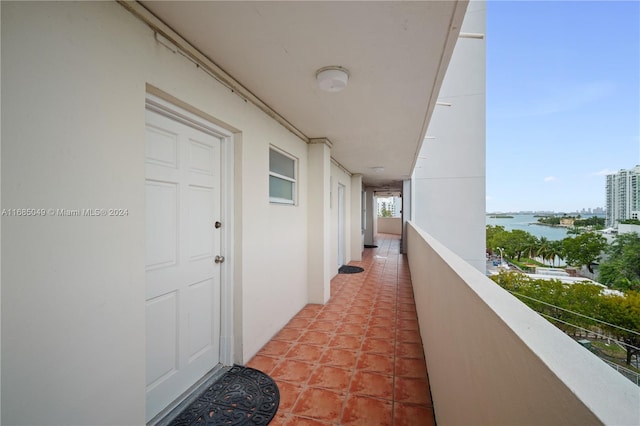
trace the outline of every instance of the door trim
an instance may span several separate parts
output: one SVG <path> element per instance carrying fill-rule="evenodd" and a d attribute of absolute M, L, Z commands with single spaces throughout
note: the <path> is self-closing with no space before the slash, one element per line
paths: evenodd
<path fill-rule="evenodd" d="M 145 108 L 214 136 L 221 139 L 220 190 L 221 205 L 220 220 L 222 224 L 220 236 L 221 255 L 225 256 L 225 262 L 220 264 L 220 352 L 219 357 L 220 363 L 226 366 L 233 365 L 235 353 L 234 340 L 234 261 L 234 228 L 234 133 L 212 122 L 206 118 L 206 114 L 198 115 L 160 97 L 147 92 L 145 99 Z"/>

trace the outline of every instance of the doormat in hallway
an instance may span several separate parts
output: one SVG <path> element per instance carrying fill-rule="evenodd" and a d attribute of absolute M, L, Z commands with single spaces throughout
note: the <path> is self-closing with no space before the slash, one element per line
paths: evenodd
<path fill-rule="evenodd" d="M 366 244 L 365 243 L 364 248 L 378 248 L 378 246 L 376 245 L 370 245 Z"/>
<path fill-rule="evenodd" d="M 347 265 L 344 265 L 339 268 L 339 273 L 344 274 L 350 274 L 359 273 L 364 271 L 364 269 L 360 267 Z"/>
<path fill-rule="evenodd" d="M 235 365 L 218 380 L 210 386 L 192 403 L 171 422 L 170 426 L 206 426 L 228 425 L 239 426 L 268 425 L 275 415 L 279 405 L 279 391 L 277 385 L 271 377 L 256 369 Z"/>

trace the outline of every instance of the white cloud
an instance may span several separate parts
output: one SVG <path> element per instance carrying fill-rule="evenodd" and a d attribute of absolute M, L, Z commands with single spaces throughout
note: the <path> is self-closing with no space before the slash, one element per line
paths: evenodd
<path fill-rule="evenodd" d="M 544 178 L 544 182 L 552 182 L 557 180 L 558 179 L 554 176 L 548 176 Z"/>

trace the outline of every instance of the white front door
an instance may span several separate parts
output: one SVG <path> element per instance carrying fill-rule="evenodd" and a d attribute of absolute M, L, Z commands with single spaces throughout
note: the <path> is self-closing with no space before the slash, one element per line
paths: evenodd
<path fill-rule="evenodd" d="M 146 375 L 146 420 L 148 421 L 169 405 L 217 365 L 220 359 L 220 265 L 213 262 L 220 253 L 220 230 L 214 225 L 220 218 L 221 207 L 220 203 L 221 139 L 186 122 L 181 122 L 147 109 L 146 114 Z"/>

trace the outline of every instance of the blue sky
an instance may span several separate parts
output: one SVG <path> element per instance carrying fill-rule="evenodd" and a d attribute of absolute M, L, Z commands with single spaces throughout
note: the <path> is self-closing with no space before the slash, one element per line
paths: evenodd
<path fill-rule="evenodd" d="M 501 211 L 542 210 L 568 211 L 605 206 L 605 174 L 640 165 L 640 1 L 505 1 L 487 0 L 487 71 L 486 208 L 488 212 Z"/>

